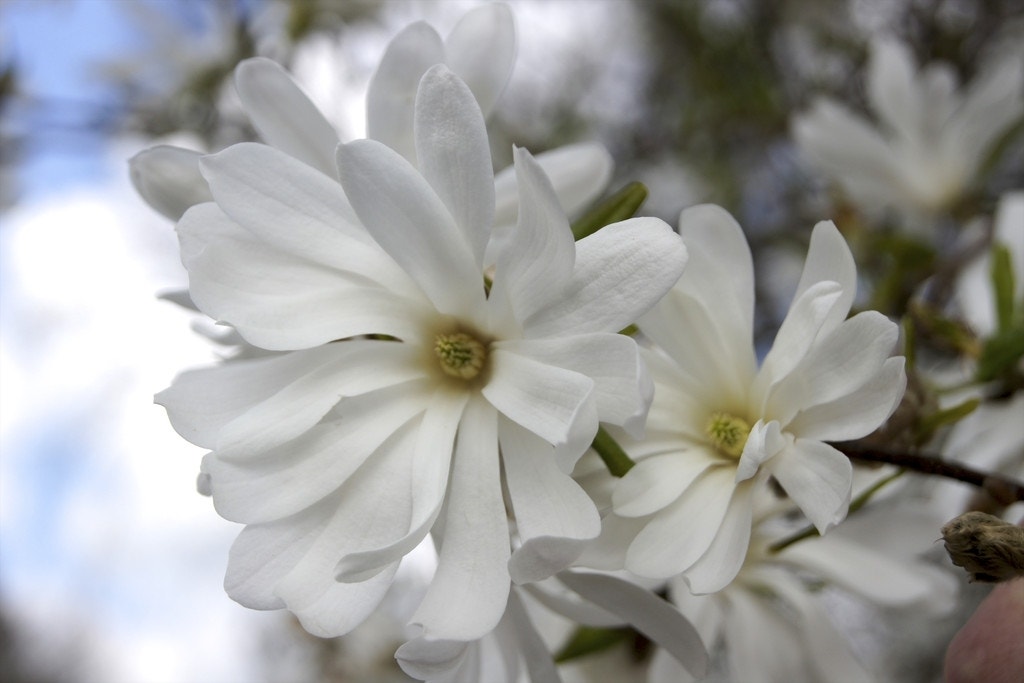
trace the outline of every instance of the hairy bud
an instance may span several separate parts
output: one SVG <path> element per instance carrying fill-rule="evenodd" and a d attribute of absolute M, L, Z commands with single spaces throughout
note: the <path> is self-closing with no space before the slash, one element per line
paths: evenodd
<path fill-rule="evenodd" d="M 946 549 L 953 563 L 970 572 L 970 581 L 1000 582 L 1024 575 L 1024 528 L 1008 523 L 997 517 L 983 512 L 972 511 L 956 517 L 941 528 Z"/>

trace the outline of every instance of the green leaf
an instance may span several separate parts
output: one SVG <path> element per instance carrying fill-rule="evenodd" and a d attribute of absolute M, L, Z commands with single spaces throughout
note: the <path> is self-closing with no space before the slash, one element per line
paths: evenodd
<path fill-rule="evenodd" d="M 979 398 L 972 398 L 949 408 L 937 411 L 922 419 L 917 428 L 918 441 L 922 443 L 927 442 L 940 427 L 953 424 L 973 412 L 981 402 Z"/>
<path fill-rule="evenodd" d="M 997 326 L 998 332 L 1003 332 L 1009 329 L 1012 323 L 1014 308 L 1014 294 L 1015 284 L 1010 251 L 1004 244 L 994 244 L 992 250 L 990 275 L 995 297 L 995 303 Z"/>
<path fill-rule="evenodd" d="M 579 240 L 610 224 L 632 218 L 646 199 L 649 191 L 642 183 L 634 182 L 629 184 L 590 210 L 572 225 L 572 231 L 575 239 Z"/>
<path fill-rule="evenodd" d="M 1006 329 L 999 332 L 985 341 L 978 362 L 976 377 L 979 381 L 986 382 L 996 379 L 1012 372 L 1021 358 L 1024 357 L 1024 321 L 1017 321 Z"/>
<path fill-rule="evenodd" d="M 555 663 L 562 663 L 580 657 L 605 650 L 627 639 L 633 634 L 632 630 L 625 628 L 610 629 L 579 626 L 573 633 L 569 640 L 555 655 Z"/>

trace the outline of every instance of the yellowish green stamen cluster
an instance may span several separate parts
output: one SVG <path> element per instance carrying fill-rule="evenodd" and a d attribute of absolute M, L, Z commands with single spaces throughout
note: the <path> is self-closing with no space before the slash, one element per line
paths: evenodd
<path fill-rule="evenodd" d="M 485 346 L 471 336 L 460 332 L 455 333 L 438 335 L 435 341 L 434 350 L 440 362 L 442 370 L 448 375 L 466 380 L 475 378 L 483 368 L 487 354 Z"/>
<path fill-rule="evenodd" d="M 747 421 L 743 419 L 724 412 L 715 412 L 710 416 L 705 431 L 711 442 L 719 452 L 738 459 L 742 452 L 750 432 L 751 427 Z"/>

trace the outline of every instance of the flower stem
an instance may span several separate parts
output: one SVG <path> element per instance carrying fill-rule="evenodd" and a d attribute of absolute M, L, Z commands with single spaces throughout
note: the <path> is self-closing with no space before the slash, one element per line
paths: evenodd
<path fill-rule="evenodd" d="M 853 442 L 831 444 L 837 449 L 853 460 L 868 462 L 888 463 L 912 471 L 949 478 L 980 487 L 1001 504 L 1006 505 L 1019 501 L 1024 501 L 1024 482 L 971 468 L 961 464 L 941 459 L 938 455 L 923 453 L 912 453 L 904 451 L 889 451 Z"/>
<path fill-rule="evenodd" d="M 608 432 L 603 427 L 599 427 L 592 444 L 592 448 L 598 453 L 612 475 L 618 477 L 624 476 L 635 464 L 622 448 Z"/>

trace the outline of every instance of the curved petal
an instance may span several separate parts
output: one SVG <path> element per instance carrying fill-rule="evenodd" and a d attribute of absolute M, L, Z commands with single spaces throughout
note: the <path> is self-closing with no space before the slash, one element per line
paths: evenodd
<path fill-rule="evenodd" d="M 424 22 L 420 21 L 410 25 L 397 34 L 389 44 L 368 86 L 366 105 L 367 111 L 367 137 L 382 142 L 415 165 L 416 155 L 413 128 L 415 98 L 420 79 L 432 65 L 445 62 L 444 47 L 440 37 L 434 29 Z"/>
<path fill-rule="evenodd" d="M 736 471 L 736 483 L 749 479 L 755 475 L 763 463 L 774 457 L 788 445 L 787 437 L 783 435 L 779 423 L 774 420 L 767 422 L 759 420 L 751 429 L 741 453 Z"/>
<path fill-rule="evenodd" d="M 425 411 L 432 395 L 422 389 L 403 386 L 347 400 L 343 419 L 333 419 L 316 426 L 301 436 L 261 458 L 238 462 L 215 457 L 206 458 L 206 467 L 217 512 L 226 519 L 251 524 L 281 519 L 309 507 L 341 486 L 396 430 Z"/>
<path fill-rule="evenodd" d="M 773 605 L 758 595 L 744 590 L 738 590 L 729 594 L 729 611 L 725 625 L 729 646 L 726 654 L 730 678 L 737 681 L 805 681 L 805 659 L 802 646 L 792 625 L 786 621 Z"/>
<path fill-rule="evenodd" d="M 905 357 L 900 356 L 887 359 L 880 369 L 856 390 L 830 402 L 813 406 L 799 413 L 787 427 L 787 431 L 805 439 L 828 441 L 840 441 L 859 438 L 868 435 L 884 423 L 897 407 L 904 394 L 906 386 Z"/>
<path fill-rule="evenodd" d="M 422 541 L 437 518 L 444 501 L 455 438 L 469 397 L 466 392 L 452 392 L 442 388 L 434 393 L 417 432 L 412 478 L 415 484 L 411 491 L 413 502 L 411 519 L 408 532 L 398 539 L 376 548 L 347 555 L 340 560 L 335 571 L 337 580 L 345 582 L 363 581 L 410 552 Z"/>
<path fill-rule="evenodd" d="M 796 504 L 805 513 L 822 535 L 846 516 L 852 490 L 852 467 L 848 458 L 834 448 L 821 442 L 805 439 L 796 439 L 794 443 L 769 461 L 765 466 Z"/>
<path fill-rule="evenodd" d="M 516 320 L 523 321 L 561 293 L 570 279 L 576 258 L 576 249 L 568 222 L 560 207 L 549 182 L 536 162 L 524 149 L 516 147 L 513 151 L 521 207 L 514 241 L 507 242 L 495 254 L 497 266 L 491 298 L 506 297 Z"/>
<path fill-rule="evenodd" d="M 372 236 L 420 287 L 440 313 L 458 315 L 482 309 L 485 297 L 482 274 L 471 247 L 441 200 L 422 176 L 394 151 L 373 140 L 361 140 L 338 146 L 340 180 L 356 212 Z"/>
<path fill-rule="evenodd" d="M 336 131 L 286 71 L 270 59 L 256 57 L 241 61 L 235 69 L 235 85 L 245 111 L 256 130 L 266 143 L 322 172 L 333 179 L 337 177 L 334 152 L 340 140 Z"/>
<path fill-rule="evenodd" d="M 522 545 L 513 553 L 509 565 L 511 577 L 517 584 L 545 579 L 568 566 L 583 552 L 584 542 L 597 537 L 601 528 L 601 521 L 594 503 L 573 479 L 559 470 L 554 458 L 552 447 L 535 435 L 506 419 L 499 422 L 499 437 L 506 482 Z"/>
<path fill-rule="evenodd" d="M 209 187 L 199 170 L 199 160 L 204 154 L 192 150 L 166 145 L 158 145 L 139 152 L 129 160 L 130 177 L 133 185 L 141 197 L 154 209 L 171 220 L 177 221 L 193 205 L 211 201 L 212 197 Z"/>
<path fill-rule="evenodd" d="M 605 147 L 598 143 L 575 143 L 534 155 L 534 159 L 550 182 L 563 213 L 572 218 L 589 205 L 604 191 L 611 179 L 615 163 Z M 495 174 L 495 232 L 507 228 L 507 237 L 504 233 L 498 240 L 515 239 L 515 233 L 511 228 L 517 223 L 519 208 L 519 194 L 514 166 L 510 166 Z M 493 262 L 495 258 L 488 258 L 488 262 Z"/>
<path fill-rule="evenodd" d="M 425 681 L 432 681 L 456 671 L 463 664 L 473 643 L 450 640 L 438 640 L 419 637 L 408 641 L 398 648 L 394 656 L 403 671 L 410 676 Z"/>
<path fill-rule="evenodd" d="M 517 637 L 520 652 L 527 666 L 530 683 L 563 683 L 547 645 L 538 632 L 531 619 L 518 593 L 513 590 L 509 596 L 508 613 L 514 633 Z M 519 680 L 517 676 L 508 680 Z"/>
<path fill-rule="evenodd" d="M 509 532 L 501 488 L 497 433 L 497 412 L 483 400 L 475 397 L 467 404 L 456 442 L 443 542 L 440 549 L 437 571 L 426 595 L 412 618 L 412 623 L 422 625 L 424 637 L 436 639 L 471 640 L 481 637 L 494 628 L 505 611 L 510 585 L 507 563 L 510 557 Z"/>
<path fill-rule="evenodd" d="M 508 351 L 496 345 L 490 356 L 491 377 L 482 391 L 483 396 L 504 415 L 555 446 L 569 442 L 574 424 L 582 414 L 584 405 L 594 389 L 594 381 L 579 373 L 549 365 L 537 360 Z M 595 422 L 591 438 L 598 427 Z"/>
<path fill-rule="evenodd" d="M 311 347 L 361 334 L 386 334 L 405 339 L 415 339 L 421 330 L 422 295 L 417 294 L 413 300 L 366 282 L 361 276 L 349 274 L 285 253 L 264 244 L 231 220 L 214 204 L 208 203 L 191 208 L 177 225 L 183 261 L 189 272 L 190 293 L 197 306 L 216 320 L 231 323 L 246 341 L 258 347 L 271 350 L 293 350 Z"/>
<path fill-rule="evenodd" d="M 831 281 L 839 284 L 841 293 L 822 325 L 820 334 L 831 332 L 847 317 L 851 307 L 857 290 L 856 267 L 852 254 L 846 242 L 832 221 L 821 221 L 815 225 L 812 231 L 804 267 L 793 300 L 799 299 L 806 291 L 820 282 Z"/>
<path fill-rule="evenodd" d="M 693 675 L 699 678 L 705 676 L 709 661 L 708 654 L 698 633 L 689 620 L 670 604 L 654 594 L 636 585 L 611 576 L 586 573 L 563 572 L 558 575 L 559 580 L 571 589 L 600 607 L 619 616 L 638 631 L 669 652 Z"/>
<path fill-rule="evenodd" d="M 516 50 L 515 27 L 511 10 L 506 4 L 493 3 L 468 11 L 458 22 L 444 43 L 445 62 L 470 88 L 485 117 L 489 114 L 506 86 L 512 71 Z"/>
<path fill-rule="evenodd" d="M 765 485 L 767 474 L 763 473 L 756 478 L 739 483 L 733 493 L 721 525 L 707 550 L 682 576 L 692 592 L 696 594 L 711 594 L 722 590 L 733 581 L 742 568 L 748 552 L 751 534 L 754 499 L 755 493 Z"/>
<path fill-rule="evenodd" d="M 687 261 L 687 252 L 679 236 L 663 221 L 653 218 L 635 218 L 608 226 L 576 243 L 575 269 L 567 286 L 558 298 L 523 322 L 525 337 L 540 337 L 591 332 L 617 332 L 633 322 L 655 304 L 677 281 Z"/>
<path fill-rule="evenodd" d="M 872 107 L 890 130 L 904 137 L 916 138 L 923 129 L 921 124 L 924 113 L 919 109 L 923 104 L 916 65 L 908 47 L 892 38 L 880 37 L 872 41 L 867 67 L 866 84 L 867 94 Z"/>
<path fill-rule="evenodd" d="M 715 465 L 715 460 L 704 456 L 701 451 L 684 451 L 651 456 L 638 461 L 616 484 L 612 497 L 615 514 L 625 517 L 638 517 L 655 513 L 673 502 L 709 467 Z"/>
<path fill-rule="evenodd" d="M 491 233 L 494 215 L 494 183 L 489 141 L 483 118 L 470 90 L 461 80 L 443 65 L 436 65 L 426 72 L 420 83 L 415 106 L 415 136 L 419 170 L 446 206 L 473 254 L 478 271 L 483 271 L 484 251 Z"/>
<path fill-rule="evenodd" d="M 594 381 L 593 394 L 601 422 L 624 426 L 635 437 L 641 437 L 648 409 L 653 395 L 653 386 L 639 355 L 637 344 L 625 335 L 606 333 L 593 334 L 547 339 L 512 340 L 496 343 L 495 347 L 543 363 L 579 373 Z"/>
<path fill-rule="evenodd" d="M 639 576 L 654 578 L 666 578 L 684 571 L 704 554 L 720 530 L 735 489 L 733 467 L 718 467 L 708 470 L 692 483 L 672 505 L 656 514 L 634 540 L 627 551 L 626 568 Z"/>

